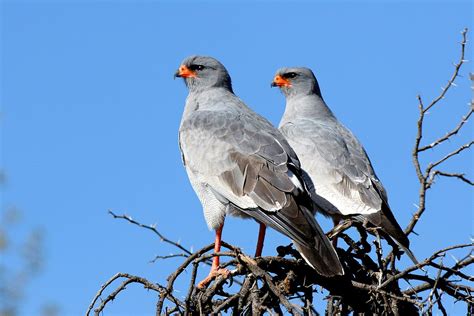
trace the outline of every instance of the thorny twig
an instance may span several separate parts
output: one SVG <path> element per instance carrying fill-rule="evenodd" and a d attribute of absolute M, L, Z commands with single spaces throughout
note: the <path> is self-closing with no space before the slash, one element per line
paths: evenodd
<path fill-rule="evenodd" d="M 163 235 L 162 233 L 157 230 L 155 225 L 146 225 L 136 221 L 131 217 L 127 215 L 116 215 L 113 211 L 109 210 L 108 213 L 113 216 L 113 218 L 119 219 L 123 219 L 129 222 L 142 228 L 148 229 L 158 236 L 160 239 L 160 241 L 167 243 L 181 250 L 188 255 L 191 255 L 192 253 L 191 251 L 185 248 L 178 242 L 171 240 Z"/>
<path fill-rule="evenodd" d="M 421 146 L 421 142 L 423 137 L 423 129 L 425 121 L 425 115 L 444 98 L 446 94 L 454 84 L 454 81 L 458 78 L 460 69 L 465 62 L 465 49 L 467 41 L 467 29 L 462 30 L 461 52 L 459 60 L 455 65 L 454 72 L 446 85 L 440 94 L 426 107 L 420 95 L 418 95 L 419 109 L 419 117 L 417 123 L 417 132 L 414 147 L 412 151 L 412 158 L 415 169 L 420 185 L 418 210 L 414 214 L 405 231 L 407 235 L 411 233 L 426 209 L 426 192 L 432 185 L 436 175 L 440 175 L 458 178 L 467 183 L 472 185 L 472 182 L 463 175 L 458 173 L 449 173 L 442 171 L 433 171 L 434 168 L 445 162 L 449 159 L 467 149 L 474 143 L 473 141 L 461 146 L 437 161 L 429 164 L 423 172 L 418 154 L 428 149 L 433 149 L 438 145 L 450 139 L 460 131 L 465 124 L 472 113 L 474 105 L 470 102 L 470 108 L 467 114 L 463 116 L 455 128 L 443 136 L 426 146 Z"/>

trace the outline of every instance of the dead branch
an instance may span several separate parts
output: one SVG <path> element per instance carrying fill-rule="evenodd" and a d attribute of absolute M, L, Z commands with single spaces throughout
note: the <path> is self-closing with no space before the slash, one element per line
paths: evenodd
<path fill-rule="evenodd" d="M 420 218 L 426 210 L 426 191 L 431 188 L 436 175 L 450 176 L 455 177 L 469 184 L 473 183 L 462 174 L 456 173 L 449 173 L 441 171 L 433 171 L 434 168 L 444 163 L 453 157 L 459 154 L 470 147 L 474 142 L 472 141 L 459 147 L 435 162 L 429 163 L 425 170 L 422 170 L 422 166 L 420 160 L 420 154 L 428 149 L 432 149 L 456 135 L 467 122 L 473 111 L 473 102 L 470 103 L 470 107 L 466 115 L 462 117 L 459 123 L 448 133 L 425 146 L 421 146 L 421 142 L 423 138 L 423 131 L 425 120 L 425 115 L 438 104 L 445 96 L 459 76 L 459 72 L 462 66 L 465 62 L 465 48 L 467 41 L 467 28 L 462 31 L 461 51 L 459 60 L 455 65 L 454 71 L 446 86 L 442 87 L 442 92 L 425 107 L 424 102 L 419 94 L 418 99 L 419 117 L 417 123 L 417 130 L 414 147 L 412 151 L 412 158 L 416 173 L 420 184 L 418 209 L 414 214 L 410 222 L 404 231 L 408 236 L 413 230 Z"/>
<path fill-rule="evenodd" d="M 160 241 L 167 243 L 183 251 L 186 255 L 191 255 L 192 253 L 191 251 L 183 247 L 179 242 L 173 241 L 164 236 L 163 234 L 156 229 L 156 225 L 146 225 L 138 222 L 133 219 L 129 216 L 125 215 L 117 215 L 109 209 L 108 213 L 113 216 L 113 218 L 119 219 L 123 219 L 133 224 L 151 231 L 155 234 L 160 238 Z"/>
<path fill-rule="evenodd" d="M 248 308 L 256 311 L 252 305 L 254 301 L 258 302 L 258 315 L 267 310 L 277 314 L 281 308 L 280 303 L 291 315 L 303 315 L 308 309 L 308 302 L 303 300 L 303 304 L 294 302 L 295 298 L 308 297 L 308 289 L 313 289 L 315 285 L 323 286 L 331 294 L 342 297 L 344 301 L 351 301 L 346 296 L 350 297 L 349 293 L 358 299 L 365 298 L 361 303 L 345 306 L 349 310 L 363 312 L 372 311 L 374 303 L 384 298 L 392 307 L 384 306 L 385 310 L 393 311 L 393 306 L 403 310 L 403 302 L 421 309 L 434 302 L 423 302 L 415 295 L 428 289 L 434 291 L 442 290 L 446 294 L 465 301 L 472 302 L 472 291 L 469 287 L 458 284 L 450 278 L 472 264 L 474 259 L 469 256 L 448 268 L 434 261 L 451 250 L 472 247 L 472 244 L 459 245 L 440 250 L 418 265 L 388 277 L 383 284 L 378 285 L 380 275 L 375 271 L 356 271 L 363 268 L 361 262 L 340 249 L 341 258 L 347 267 L 348 275 L 342 278 L 330 279 L 319 277 L 305 263 L 301 258 L 292 256 L 297 253 L 291 246 L 280 250 L 280 256 L 272 257 L 251 258 L 242 253 L 240 249 L 224 243 L 224 247 L 230 250 L 219 253 L 212 253 L 213 244 L 206 246 L 189 257 L 167 278 L 168 282 L 166 286 L 156 284 L 142 278 L 122 273 L 116 274 L 103 285 L 94 298 L 86 314 L 90 313 L 106 290 L 118 279 L 125 278 L 123 282 L 110 292 L 94 311 L 97 316 L 105 307 L 111 301 L 131 283 L 138 283 L 159 293 L 159 298 L 156 309 L 157 316 L 170 310 L 179 314 L 190 314 L 194 313 L 215 314 L 229 310 L 239 313 Z M 207 289 L 201 290 L 197 289 L 196 274 L 196 267 L 212 256 L 230 257 L 231 261 L 228 266 L 232 272 L 227 279 L 217 278 Z M 191 281 L 186 298 L 182 301 L 173 296 L 174 284 L 186 269 L 192 269 Z M 410 274 L 414 271 L 418 271 L 421 266 L 439 267 L 436 280 L 422 275 Z M 396 281 L 403 278 L 407 281 L 423 280 L 423 284 L 404 292 L 400 291 Z M 223 297 L 223 285 L 228 282 L 232 283 L 233 278 L 241 280 L 242 286 L 231 287 L 232 292 Z M 358 264 L 351 263 L 354 259 Z"/>

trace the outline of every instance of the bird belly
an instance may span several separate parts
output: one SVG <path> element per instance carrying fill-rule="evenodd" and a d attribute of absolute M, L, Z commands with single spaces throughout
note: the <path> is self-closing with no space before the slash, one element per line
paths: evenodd
<path fill-rule="evenodd" d="M 349 197 L 344 195 L 331 185 L 324 185 L 324 183 L 319 182 L 315 179 L 315 186 L 316 198 L 315 202 L 320 201 L 318 202 L 323 203 L 330 208 L 326 211 L 332 214 L 351 215 L 364 214 L 372 214 L 378 212 L 379 210 L 374 209 L 362 202 L 357 194 L 353 194 Z"/>
<path fill-rule="evenodd" d="M 223 223 L 225 218 L 226 212 L 226 205 L 222 203 L 216 197 L 213 193 L 210 188 L 206 183 L 199 181 L 198 177 L 187 167 L 186 169 L 191 184 L 203 207 L 203 212 L 207 225 L 210 230 L 219 228 Z"/>

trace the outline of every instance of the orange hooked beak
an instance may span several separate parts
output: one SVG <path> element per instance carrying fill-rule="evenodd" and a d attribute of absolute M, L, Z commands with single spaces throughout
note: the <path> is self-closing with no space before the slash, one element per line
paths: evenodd
<path fill-rule="evenodd" d="M 189 78 L 190 77 L 194 78 L 197 77 L 197 73 L 191 70 L 186 66 L 185 65 L 181 65 L 175 74 L 175 77 Z"/>
<path fill-rule="evenodd" d="M 272 87 L 278 86 L 279 87 L 290 87 L 291 85 L 291 84 L 290 80 L 287 79 L 282 77 L 281 75 L 276 75 L 274 78 L 272 83 L 271 84 Z"/>

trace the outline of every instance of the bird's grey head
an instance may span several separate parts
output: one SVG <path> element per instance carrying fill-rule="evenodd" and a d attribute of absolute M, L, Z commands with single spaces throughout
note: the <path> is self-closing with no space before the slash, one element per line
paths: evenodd
<path fill-rule="evenodd" d="M 309 68 L 301 67 L 284 67 L 286 68 L 281 68 L 277 71 L 273 80 L 271 86 L 274 87 L 278 86 L 283 93 L 287 97 L 304 95 L 315 94 L 321 97 L 321 92 L 316 78 L 313 73 Z"/>
<path fill-rule="evenodd" d="M 185 59 L 184 59 L 174 77 L 182 77 L 190 91 L 200 91 L 215 87 L 222 87 L 226 88 L 232 92 L 231 79 L 226 69 L 219 61 L 212 57 L 204 56 L 191 56 Z"/>

